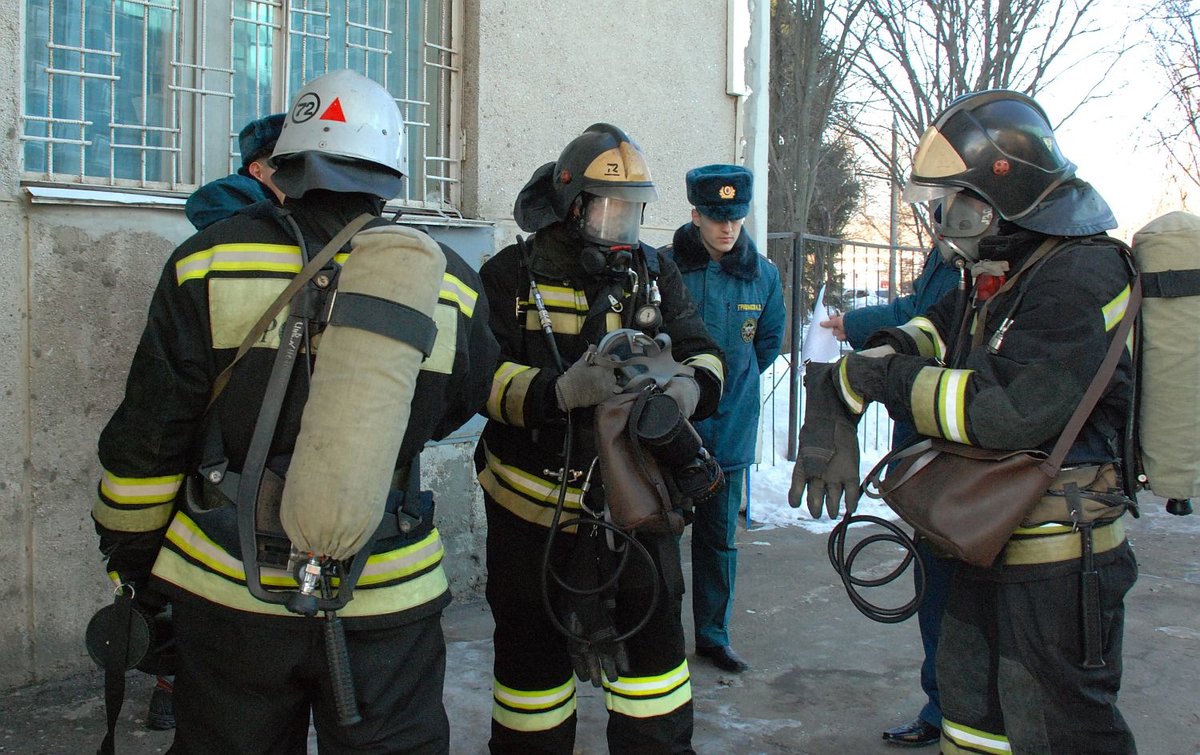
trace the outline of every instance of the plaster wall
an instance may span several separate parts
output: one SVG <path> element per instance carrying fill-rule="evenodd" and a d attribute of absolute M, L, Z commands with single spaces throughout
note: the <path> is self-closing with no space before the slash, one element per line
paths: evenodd
<path fill-rule="evenodd" d="M 464 124 L 469 137 L 463 181 L 467 214 L 497 221 L 497 249 L 519 232 L 512 220 L 515 196 L 537 167 L 556 158 L 566 144 L 593 122 L 608 122 L 623 129 L 642 147 L 661 198 L 647 207 L 642 238 L 652 244 L 667 243 L 674 229 L 690 217 L 683 178 L 690 168 L 713 162 L 736 162 L 738 97 L 726 95 L 726 2 L 682 0 L 609 0 L 601 5 L 583 0 L 470 0 L 466 3 L 464 45 Z"/>

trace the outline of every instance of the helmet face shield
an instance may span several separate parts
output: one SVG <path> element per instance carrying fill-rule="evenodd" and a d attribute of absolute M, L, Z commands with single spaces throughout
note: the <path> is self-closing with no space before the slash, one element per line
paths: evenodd
<path fill-rule="evenodd" d="M 990 90 L 962 96 L 954 101 L 923 134 L 913 158 L 910 184 L 966 188 L 985 199 L 1003 219 L 1016 220 L 1028 213 L 1053 190 L 1074 175 L 1075 165 L 1062 155 L 1046 114 L 1036 102 L 1023 93 L 1007 90 Z"/>
<path fill-rule="evenodd" d="M 632 202 L 608 196 L 587 195 L 583 203 L 580 229 L 586 239 L 607 245 L 635 245 L 638 241 L 644 204 L 640 202 Z"/>

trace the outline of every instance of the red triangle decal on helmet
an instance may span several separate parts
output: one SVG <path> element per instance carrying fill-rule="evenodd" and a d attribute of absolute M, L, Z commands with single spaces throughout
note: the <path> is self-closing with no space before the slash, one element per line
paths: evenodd
<path fill-rule="evenodd" d="M 328 120 L 333 121 L 346 122 L 339 98 L 335 98 L 326 110 L 319 118 L 319 120 Z"/>

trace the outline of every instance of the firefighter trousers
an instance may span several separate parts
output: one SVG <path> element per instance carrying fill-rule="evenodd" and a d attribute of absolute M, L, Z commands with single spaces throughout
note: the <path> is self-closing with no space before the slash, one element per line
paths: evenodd
<path fill-rule="evenodd" d="M 179 659 L 173 694 L 177 724 L 171 755 L 211 754 L 234 755 L 305 755 L 311 714 L 320 753 L 405 753 L 439 755 L 449 752 L 449 726 L 442 699 L 445 670 L 445 646 L 439 613 L 397 627 L 345 631 L 350 665 L 362 722 L 346 728 L 338 725 L 326 660 L 322 618 L 260 616 L 182 600 L 173 607 Z"/>
<path fill-rule="evenodd" d="M 942 750 L 944 754 L 1010 752 L 1019 755 L 1129 755 L 1136 752 L 1133 736 L 1116 705 L 1122 670 L 1123 599 L 1137 577 L 1136 559 L 1127 541 L 1096 557 L 1099 584 L 1102 667 L 1085 667 L 1080 569 L 1069 564 L 1049 564 L 1026 568 L 1017 582 L 1011 569 L 1001 569 L 999 580 L 980 570 L 961 566 L 952 578 L 937 654 L 937 672 L 943 715 Z"/>
<path fill-rule="evenodd" d="M 485 495 L 487 518 L 487 597 L 495 623 L 494 695 L 490 752 L 496 754 L 531 755 L 545 753 L 568 755 L 573 752 L 577 717 L 574 673 L 567 639 L 551 622 L 544 607 L 541 588 L 542 556 L 549 529 L 524 521 Z M 625 632 L 645 617 L 651 601 L 650 579 L 660 582 L 659 599 L 644 628 L 624 642 L 630 667 L 615 682 L 603 681 L 608 712 L 607 739 L 610 753 L 692 753 L 693 708 L 681 621 L 682 579 L 668 591 L 662 574 L 679 574 L 679 544 L 672 534 L 638 536 L 655 560 L 654 573 L 638 556 L 632 554 L 618 582 L 614 618 L 617 632 Z M 568 573 L 577 535 L 560 532 L 557 536 L 552 564 L 562 575 Z M 555 603 L 561 606 L 562 591 L 552 587 Z M 662 560 L 674 559 L 675 563 L 664 570 Z"/>

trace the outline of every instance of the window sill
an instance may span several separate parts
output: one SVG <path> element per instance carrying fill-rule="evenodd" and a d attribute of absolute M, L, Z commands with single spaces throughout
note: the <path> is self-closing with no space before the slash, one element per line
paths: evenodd
<path fill-rule="evenodd" d="M 29 195 L 32 204 L 42 204 L 162 208 L 183 208 L 187 198 L 152 194 L 136 193 L 85 188 L 74 188 L 26 185 L 22 187 Z"/>

